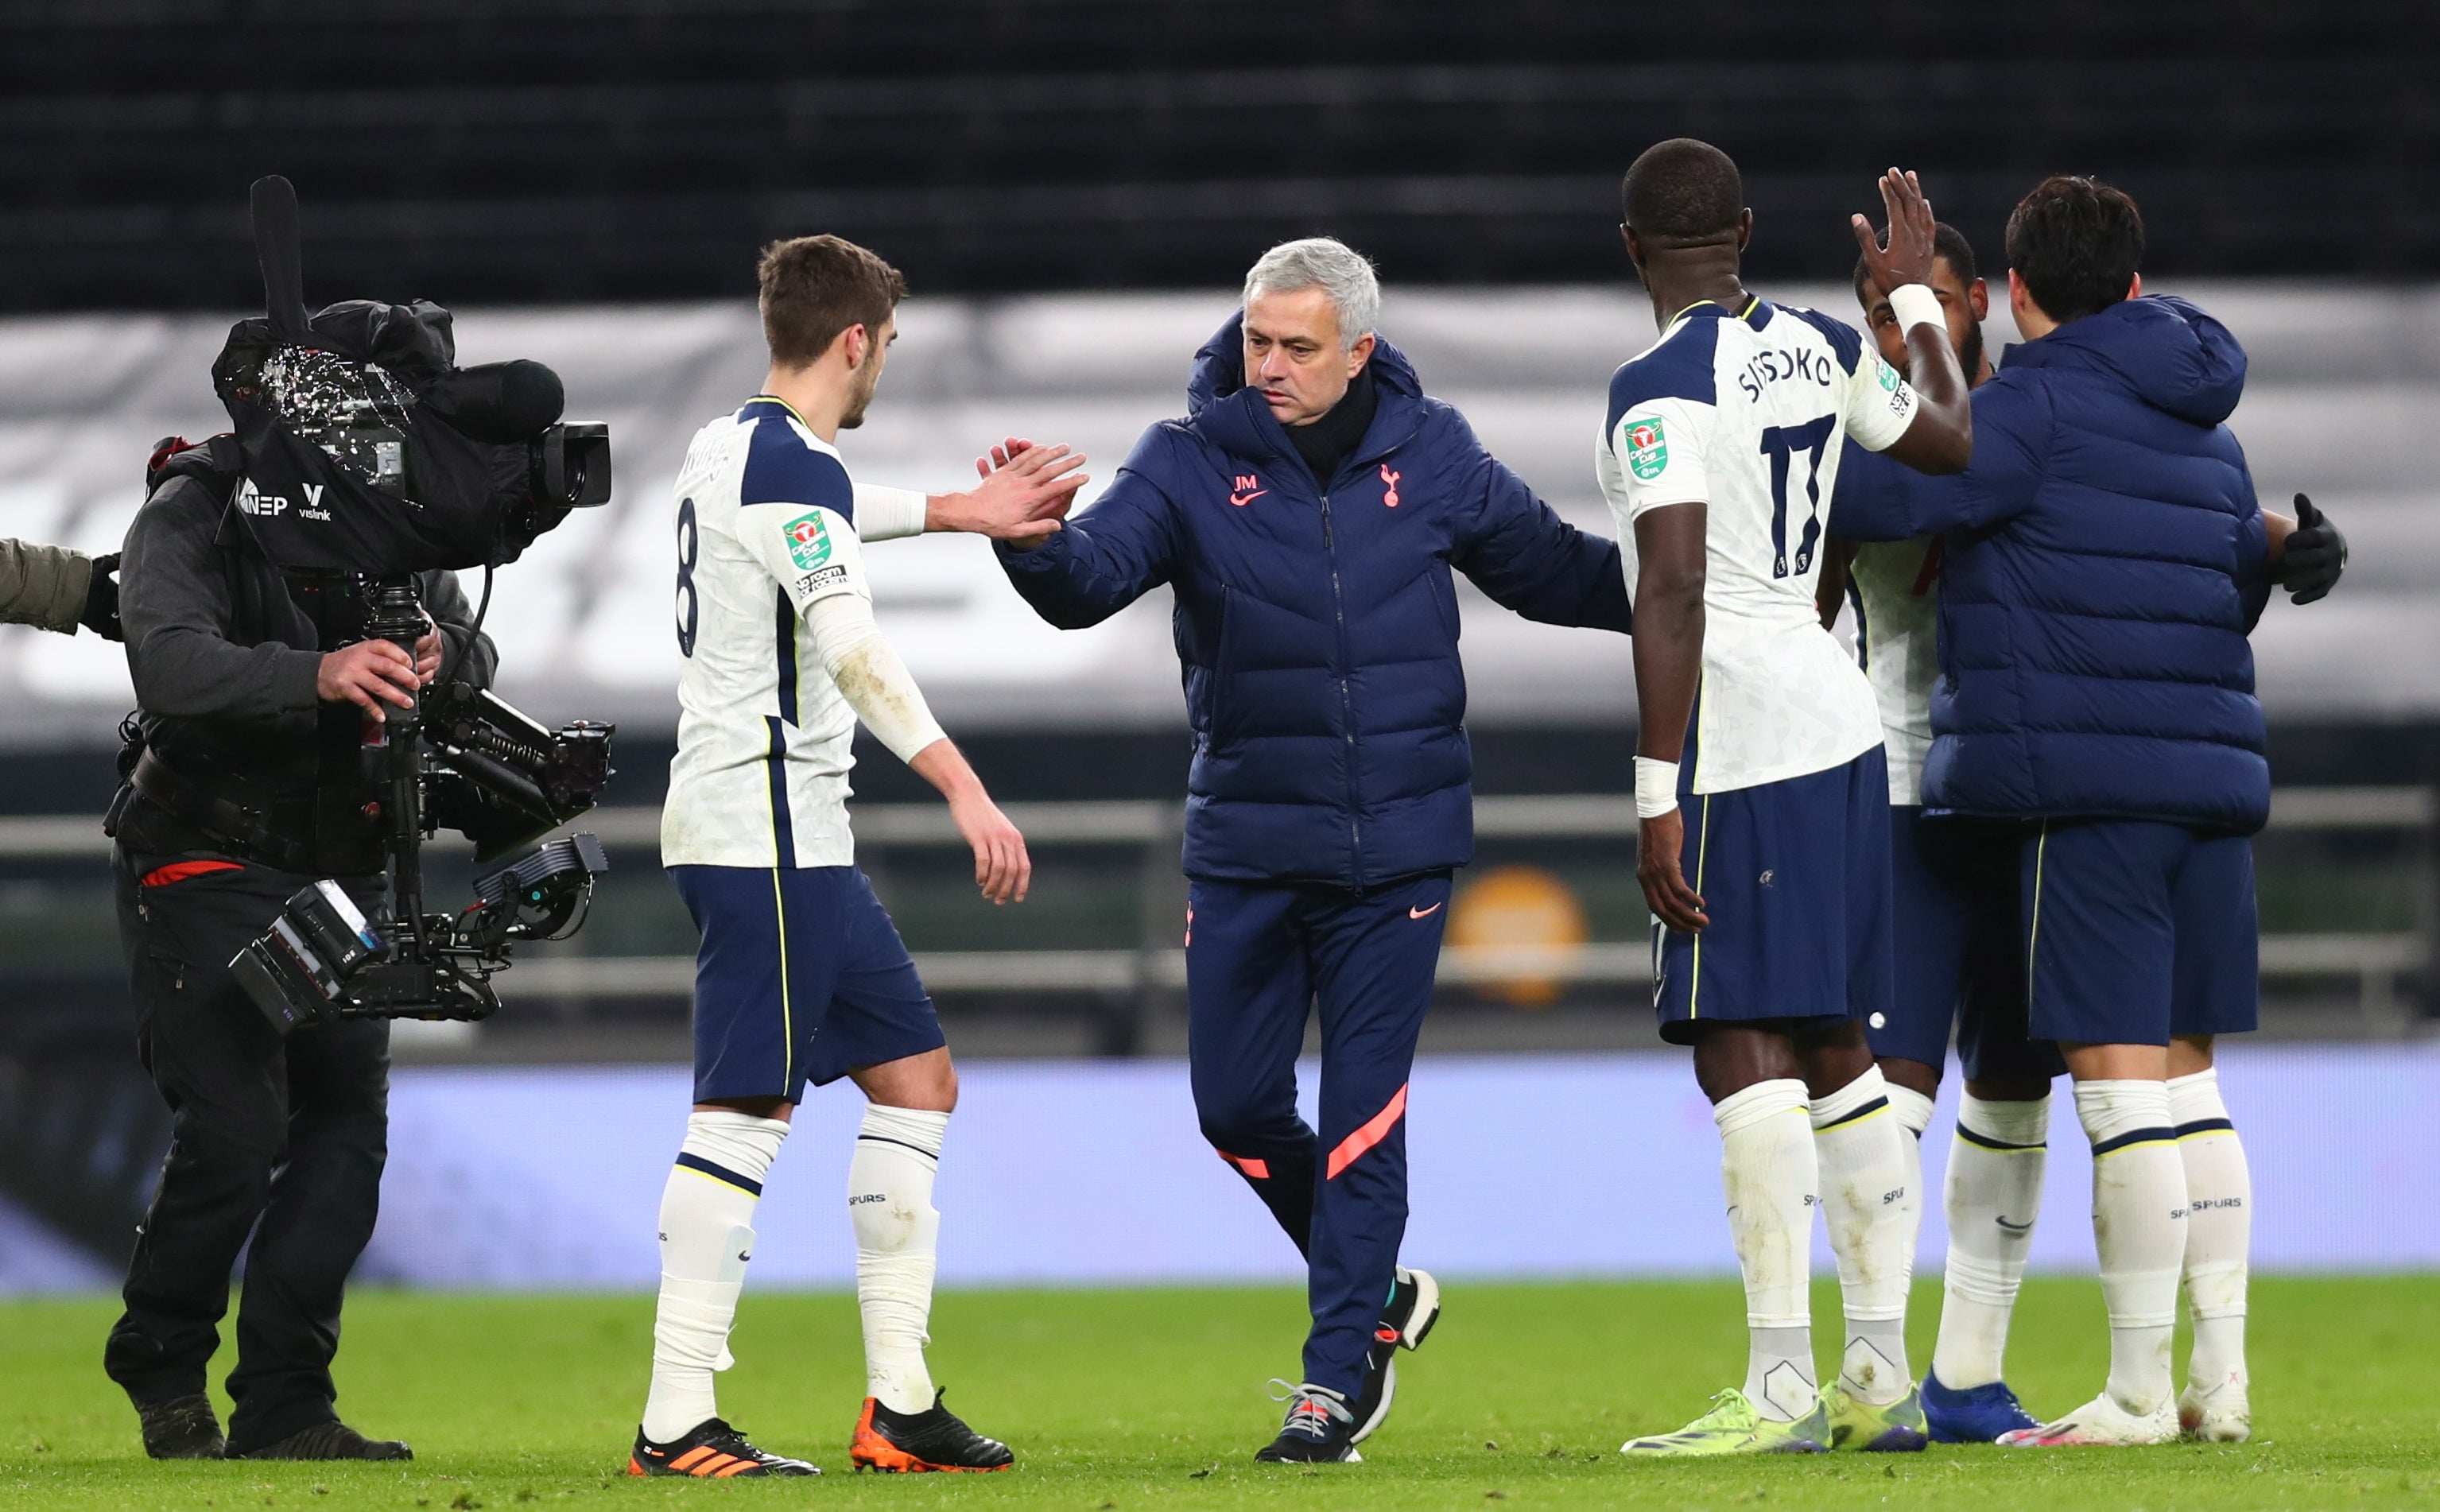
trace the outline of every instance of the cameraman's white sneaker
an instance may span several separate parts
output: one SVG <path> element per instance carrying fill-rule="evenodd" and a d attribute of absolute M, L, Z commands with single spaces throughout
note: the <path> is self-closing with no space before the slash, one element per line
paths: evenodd
<path fill-rule="evenodd" d="M 2184 1436 L 2203 1442 L 2241 1443 L 2250 1439 L 2251 1417 L 2246 1380 L 2234 1377 L 2207 1388 L 2190 1383 L 2178 1400 L 2178 1417 Z"/>
<path fill-rule="evenodd" d="M 2002 1433 L 1996 1442 L 2006 1447 L 2129 1446 L 2173 1443 L 2180 1435 L 2179 1420 L 2173 1404 L 2164 1399 L 2154 1413 L 2139 1415 L 2126 1412 L 2106 1392 L 2068 1416 L 2029 1429 Z"/>

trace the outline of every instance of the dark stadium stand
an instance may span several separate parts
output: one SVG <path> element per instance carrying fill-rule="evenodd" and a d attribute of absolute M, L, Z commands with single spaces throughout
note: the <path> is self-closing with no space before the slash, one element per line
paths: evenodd
<path fill-rule="evenodd" d="M 307 261 L 318 287 L 479 302 L 665 299 L 734 294 L 746 252 L 770 236 L 826 226 L 883 247 L 927 292 L 1204 285 L 1232 280 L 1250 247 L 1325 225 L 1371 249 L 1396 281 L 1601 281 L 1617 268 L 1606 221 L 1619 171 L 1637 149 L 1670 134 L 1711 136 L 1741 157 L 1758 209 L 1808 229 L 1763 238 L 1750 267 L 1765 278 L 1818 267 L 1876 167 L 1896 160 L 1927 169 L 1942 211 L 1984 242 L 2026 184 L 2050 170 L 2099 171 L 2130 188 L 2152 212 L 2155 271 L 2166 274 L 2429 274 L 2440 270 L 2440 230 L 2423 193 L 2440 158 L 2440 115 L 2431 107 L 2440 9 L 2419 1 L 1988 5 L 1744 0 L 1693 7 L 1329 1 L 1282 9 L 1163 0 L 953 0 L 949 3 L 646 3 L 642 0 L 114 0 L 63 7 L 13 2 L 0 24 L 0 309 L 239 308 L 255 297 L 241 189 L 260 172 L 287 172 L 307 201 Z"/>

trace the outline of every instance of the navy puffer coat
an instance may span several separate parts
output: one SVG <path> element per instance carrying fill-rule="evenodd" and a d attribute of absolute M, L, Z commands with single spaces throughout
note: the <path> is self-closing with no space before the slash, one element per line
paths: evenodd
<path fill-rule="evenodd" d="M 1831 530 L 1861 539 L 1946 531 L 1939 583 L 1939 678 L 1931 703 L 1935 743 L 1923 771 L 1926 805 L 2000 816 L 2145 818 L 2250 834 L 2266 822 L 2270 791 L 2266 729 L 2247 635 L 2270 592 L 2265 524 L 2242 449 L 2224 423 L 2241 396 L 2247 359 L 2233 334 L 2204 312 L 2180 298 L 2131 298 L 2008 351 L 2000 371 L 1973 394 L 1975 455 L 1965 475 L 1905 480 L 1860 469 L 1853 492 L 1842 475 Z"/>
<path fill-rule="evenodd" d="M 999 549 L 1015 589 L 1050 623 L 1069 628 L 1095 624 L 1164 582 L 1175 591 L 1174 632 L 1194 740 L 1184 855 L 1186 873 L 1199 878 L 1323 883 L 1356 890 L 1465 863 L 1472 855 L 1471 768 L 1453 567 L 1502 604 L 1543 622 L 1628 630 L 1627 599 L 1616 543 L 1570 528 L 1483 448 L 1457 409 L 1424 395 L 1412 365 L 1385 340 L 1370 359 L 1378 409 L 1364 438 L 1330 478 L 1315 479 L 1259 393 L 1243 386 L 1241 317 L 1233 317 L 1196 354 L 1186 417 L 1149 427 L 1101 498 L 1033 550 Z"/>

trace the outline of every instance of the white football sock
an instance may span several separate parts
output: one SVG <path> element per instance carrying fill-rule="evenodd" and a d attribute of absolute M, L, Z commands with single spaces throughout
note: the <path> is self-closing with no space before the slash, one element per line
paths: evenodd
<path fill-rule="evenodd" d="M 939 1217 L 931 1199 L 949 1114 L 869 1104 L 849 1171 L 849 1205 L 857 1246 L 857 1287 L 868 1367 L 868 1394 L 895 1412 L 922 1412 L 934 1406 L 935 1393 L 924 1353 L 936 1270 Z"/>
<path fill-rule="evenodd" d="M 1809 1413 L 1819 1398 L 1809 1327 L 1809 1257 L 1813 1210 L 1818 1200 L 1818 1163 L 1804 1084 L 1793 1078 L 1761 1082 L 1718 1102 L 1713 1109 L 1722 1139 L 1722 1167 L 1730 1224 L 1748 1299 L 1749 1359 L 1745 1394 L 1765 1418 L 1790 1422 Z"/>
<path fill-rule="evenodd" d="M 658 1222 L 662 1272 L 656 1314 L 651 1386 L 641 1426 L 648 1440 L 670 1442 L 718 1413 L 712 1377 L 733 1364 L 727 1343 L 755 1237 L 751 1224 L 764 1179 L 789 1128 L 787 1123 L 727 1110 L 691 1112 L 680 1153 L 665 1186 Z"/>
<path fill-rule="evenodd" d="M 1839 1383 L 1860 1403 L 1878 1407 L 1899 1400 L 1912 1385 L 1903 1330 L 1920 1207 L 1907 1171 L 1913 1137 L 1893 1113 L 1886 1078 L 1875 1065 L 1844 1087 L 1811 1102 L 1810 1117 L 1816 1139 L 1822 1210 L 1839 1272 L 1846 1327 Z"/>
<path fill-rule="evenodd" d="M 1948 1233 L 1943 1305 L 1930 1373 L 1945 1386 L 1961 1390 L 2002 1380 L 2004 1353 L 2013 1310 L 2026 1265 L 2046 1176 L 2050 1099 L 1986 1102 L 1968 1093 L 1962 1095 L 1944 1192 Z"/>
<path fill-rule="evenodd" d="M 2101 1280 L 2111 1328 L 2111 1363 L 2107 1391 L 2120 1408 L 2139 1417 L 2157 1412 L 2172 1394 L 2170 1360 L 2179 1277 L 2187 1241 L 2186 1175 L 2174 1135 L 2167 1087 L 2160 1081 L 2099 1080 L 2079 1082 L 2074 1089 L 2079 1118 L 2093 1147 L 2093 1215 Z"/>
<path fill-rule="evenodd" d="M 2171 1113 L 2187 1180 L 2189 1217 L 2183 1273 L 2195 1329 L 2188 1380 L 2201 1392 L 2233 1383 L 2242 1392 L 2246 1385 L 2245 1338 L 2252 1193 L 2247 1157 L 2217 1089 L 2216 1068 L 2168 1081 Z"/>
<path fill-rule="evenodd" d="M 1923 1192 L 1921 1141 L 1935 1113 L 1935 1098 L 1893 1083 L 1886 1083 L 1886 1089 L 1893 1114 L 1909 1135 L 1905 1147 L 1906 1171 L 1910 1193 Z M 1918 1197 L 1912 1204 L 1915 1231 L 1909 1238 L 1909 1253 L 1916 1253 L 1924 1203 Z"/>

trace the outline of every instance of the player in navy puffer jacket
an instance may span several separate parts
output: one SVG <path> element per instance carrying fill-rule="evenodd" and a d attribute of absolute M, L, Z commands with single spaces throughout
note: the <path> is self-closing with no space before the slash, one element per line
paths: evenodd
<path fill-rule="evenodd" d="M 1932 701 L 1935 744 L 1923 773 L 1927 806 L 2025 818 L 2109 817 L 2176 821 L 2250 835 L 2267 819 L 2270 785 L 2264 714 L 2255 696 L 2248 633 L 2270 588 L 2265 520 L 2240 444 L 2223 423 L 2240 399 L 2247 360 L 2221 323 L 2181 298 L 2150 297 L 2125 300 L 2006 351 L 2001 369 L 1973 398 L 1979 439 L 1971 471 L 1953 479 L 1900 478 L 1871 502 L 1907 516 L 1870 520 L 1844 496 L 1835 528 L 1860 538 L 1952 531 L 1940 574 L 1940 677 Z"/>
<path fill-rule="evenodd" d="M 1973 397 L 1976 452 L 1966 474 L 1876 494 L 1906 519 L 1873 523 L 1842 509 L 1832 529 L 1857 534 L 1944 532 L 1932 749 L 1923 771 L 1926 806 L 2026 819 L 2020 860 L 2025 995 L 2032 1037 L 2055 1040 L 2076 1083 L 2076 1112 L 2093 1147 L 2095 1243 L 2111 1322 L 2111 1370 L 2101 1396 L 2052 1423 L 2000 1434 L 2002 1444 L 2041 1445 L 2162 1443 L 2186 1431 L 2208 1439 L 2242 1439 L 2251 1430 L 2242 1346 L 2249 1179 L 2212 1071 L 2214 1036 L 2255 1027 L 2259 946 L 2249 836 L 2266 821 L 2270 792 L 2264 727 L 2247 637 L 2285 557 L 2292 521 L 2266 517 L 2228 418 L 2239 402 L 2247 360 L 2226 328 L 2189 302 L 2141 295 L 2142 222 L 2131 198 L 2090 180 L 2058 175 L 2029 193 L 2009 221 L 2012 307 L 2027 337 Z M 2177 1395 L 2168 1359 L 2180 1270 L 2194 1301 L 2198 1341 L 2185 1394 Z"/>
<path fill-rule="evenodd" d="M 1387 1413 L 1395 1350 L 1419 1343 L 1439 1307 L 1431 1277 L 1396 1266 L 1407 1214 L 1404 1117 L 1412 1054 L 1432 985 L 1453 871 L 1472 856 L 1470 765 L 1454 568 L 1505 606 L 1545 622 L 1627 631 L 1629 613 L 1618 546 L 1570 527 L 1484 449 L 1457 409 L 1425 395 L 1408 359 L 1371 333 L 1378 295 L 1369 264 L 1339 243 L 1315 241 L 1276 248 L 1249 275 L 1247 306 L 1197 352 L 1187 417 L 1150 427 L 1100 501 L 1035 548 L 999 549 L 1013 585 L 1047 621 L 1066 628 L 1095 624 L 1164 582 L 1175 590 L 1175 634 L 1194 742 L 1183 861 L 1191 881 L 1187 958 L 1193 1084 L 1204 1135 L 1247 1180 L 1309 1260 L 1313 1326 L 1284 1430 L 1264 1459 L 1343 1460 Z M 1319 1135 L 1297 1113 L 1294 1065 L 1317 1005 L 1323 1035 Z"/>

